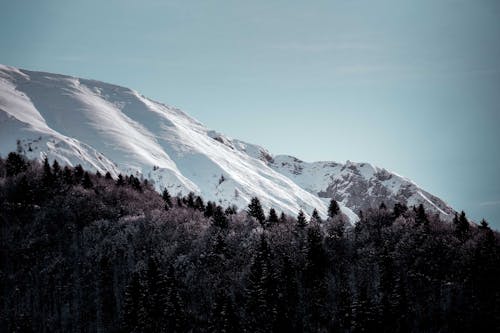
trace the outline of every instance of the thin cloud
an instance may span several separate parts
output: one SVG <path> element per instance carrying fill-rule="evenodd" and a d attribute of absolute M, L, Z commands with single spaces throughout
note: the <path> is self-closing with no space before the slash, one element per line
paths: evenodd
<path fill-rule="evenodd" d="M 294 51 L 315 52 L 321 52 L 333 50 L 364 50 L 364 51 L 377 49 L 377 46 L 368 43 L 352 42 L 329 42 L 293 42 L 277 44 L 272 46 L 272 48 L 280 50 Z"/>
<path fill-rule="evenodd" d="M 482 202 L 478 205 L 481 206 L 500 206 L 500 200 L 496 200 L 498 201 L 488 201 Z"/>

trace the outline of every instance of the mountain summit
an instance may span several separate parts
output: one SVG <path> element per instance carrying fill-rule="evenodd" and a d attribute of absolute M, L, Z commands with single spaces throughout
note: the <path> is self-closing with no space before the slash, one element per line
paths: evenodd
<path fill-rule="evenodd" d="M 332 198 L 338 201 L 343 211 L 354 223 L 358 218 L 355 212 L 377 207 L 383 202 L 389 206 L 399 202 L 411 206 L 423 204 L 427 211 L 436 213 L 449 220 L 454 210 L 440 199 L 425 191 L 408 179 L 367 163 L 304 162 L 292 156 L 274 155 L 262 147 L 227 137 L 206 127 L 180 110 L 149 99 L 130 89 L 102 82 L 49 73 L 29 71 L 0 65 L 0 154 L 5 155 L 11 151 L 20 151 L 30 158 L 55 160 L 72 166 L 80 164 L 87 169 L 103 173 L 109 171 L 115 178 L 120 174 L 130 174 L 149 179 L 159 191 L 166 188 L 173 194 L 186 194 L 191 191 L 222 205 L 234 205 L 244 209 L 253 196 L 259 197 L 265 209 L 272 208 L 294 215 L 301 209 L 310 214 L 315 207 L 322 216 L 326 216 L 328 202 Z"/>

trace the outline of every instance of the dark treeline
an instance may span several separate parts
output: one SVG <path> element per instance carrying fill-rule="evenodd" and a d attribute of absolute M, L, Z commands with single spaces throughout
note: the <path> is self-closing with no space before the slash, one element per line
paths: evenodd
<path fill-rule="evenodd" d="M 46 161 L 42 164 L 26 161 L 22 156 L 12 153 L 5 159 L 0 159 L 0 332 L 458 332 L 500 332 L 500 255 L 499 236 L 484 222 L 479 225 L 470 224 L 464 214 L 455 217 L 453 222 L 444 222 L 426 213 L 423 207 L 385 206 L 363 213 L 360 222 L 351 228 L 333 201 L 327 219 L 323 221 L 315 211 L 308 220 L 303 213 L 293 218 L 275 211 L 264 212 L 258 199 L 254 198 L 245 213 L 223 207 L 191 194 L 183 198 L 155 192 L 150 184 L 132 176 L 123 176 L 113 179 L 110 175 L 90 174 L 80 167 L 70 168 Z"/>

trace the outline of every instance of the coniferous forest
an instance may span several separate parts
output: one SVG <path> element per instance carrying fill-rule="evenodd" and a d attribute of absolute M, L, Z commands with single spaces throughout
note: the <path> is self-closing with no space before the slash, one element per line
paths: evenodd
<path fill-rule="evenodd" d="M 246 211 L 238 211 L 233 207 L 223 207 L 192 194 L 181 197 L 165 191 L 159 195 L 148 182 L 133 176 L 89 173 L 79 166 L 70 168 L 48 160 L 43 163 L 28 161 L 21 155 L 12 152 L 0 162 L 0 332 L 491 332 L 500 331 L 500 236 L 483 221 L 478 225 L 470 223 L 464 213 L 457 214 L 451 223 L 426 213 L 423 207 L 407 207 L 403 204 L 361 212 L 361 221 L 350 227 L 335 201 L 331 202 L 328 219 L 322 220 L 317 212 L 302 212 L 294 218 L 273 210 L 264 212 L 258 198 L 253 198 Z"/>

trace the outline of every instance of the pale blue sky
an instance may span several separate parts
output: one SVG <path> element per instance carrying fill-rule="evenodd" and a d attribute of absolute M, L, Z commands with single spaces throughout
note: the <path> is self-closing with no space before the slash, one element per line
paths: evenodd
<path fill-rule="evenodd" d="M 484 217 L 500 230 L 500 41 L 500 1 L 493 0 L 273 1 L 202 1 L 118 0 L 54 1 L 0 0 L 0 63 L 30 69 L 62 73 L 101 80 L 131 87 L 152 98 L 179 107 L 210 127 L 233 137 L 264 145 L 274 153 L 292 154 L 305 160 L 368 161 L 411 178 L 421 186 L 477 219 Z"/>

